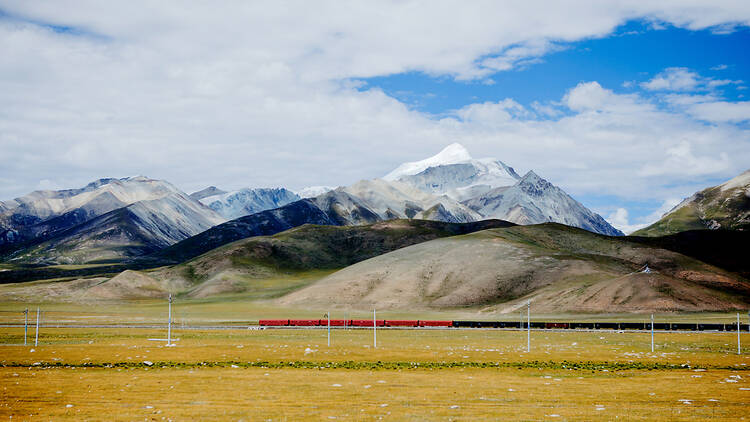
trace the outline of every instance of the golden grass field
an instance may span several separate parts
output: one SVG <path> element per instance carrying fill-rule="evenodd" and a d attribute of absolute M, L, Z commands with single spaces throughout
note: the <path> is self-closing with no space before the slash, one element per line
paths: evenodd
<path fill-rule="evenodd" d="M 0 332 L 0 376 L 2 383 L 0 419 L 100 420 L 440 420 L 740 420 L 750 416 L 750 347 L 736 355 L 736 333 L 656 333 L 657 351 L 651 354 L 649 333 L 532 331 L 532 353 L 526 353 L 526 332 L 498 330 L 378 330 L 378 348 L 372 348 L 372 330 L 332 330 L 333 345 L 328 348 L 325 329 L 212 330 L 174 330 L 178 345 L 170 348 L 147 339 L 166 335 L 163 329 L 130 329 L 42 328 L 39 347 L 10 345 L 24 341 L 22 328 L 2 328 Z M 750 334 L 744 334 L 743 341 L 750 342 Z"/>

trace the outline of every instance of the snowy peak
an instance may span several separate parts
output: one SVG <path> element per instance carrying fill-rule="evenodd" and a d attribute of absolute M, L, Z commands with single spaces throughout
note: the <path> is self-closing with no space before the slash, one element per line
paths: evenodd
<path fill-rule="evenodd" d="M 513 168 L 494 158 L 473 159 L 465 148 L 459 144 L 452 144 L 435 156 L 422 161 L 411 163 L 405 163 L 384 178 L 391 181 L 394 176 L 399 181 L 410 185 L 424 192 L 436 195 L 445 195 L 457 201 L 463 201 L 477 196 L 499 187 L 513 186 L 520 178 Z"/>
<path fill-rule="evenodd" d="M 431 167 L 454 164 L 470 161 L 472 158 L 467 149 L 462 145 L 458 143 L 454 143 L 449 145 L 437 154 L 424 160 L 404 163 L 387 175 L 383 177 L 384 180 L 393 181 L 405 176 L 417 174 Z"/>

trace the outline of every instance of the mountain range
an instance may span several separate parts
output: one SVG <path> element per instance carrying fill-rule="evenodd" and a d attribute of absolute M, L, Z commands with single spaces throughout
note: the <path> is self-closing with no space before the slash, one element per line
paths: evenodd
<path fill-rule="evenodd" d="M 248 188 L 229 192 L 213 186 L 188 195 L 166 181 L 141 177 L 99 180 L 79 189 L 56 191 L 38 191 L 17 199 L 0 203 L 0 253 L 6 262 L 17 264 L 73 264 L 115 262 L 142 258 L 193 257 L 214 247 L 249 236 L 269 235 L 307 223 L 344 226 L 366 224 L 395 219 L 422 219 L 458 223 L 497 218 L 519 224 L 557 222 L 608 235 L 623 235 L 602 218 L 532 171 L 520 177 L 512 167 L 496 159 L 473 159 L 461 144 L 452 144 L 428 159 L 403 164 L 381 179 L 366 180 L 333 189 L 323 186 L 301 189 L 299 194 L 284 188 Z"/>

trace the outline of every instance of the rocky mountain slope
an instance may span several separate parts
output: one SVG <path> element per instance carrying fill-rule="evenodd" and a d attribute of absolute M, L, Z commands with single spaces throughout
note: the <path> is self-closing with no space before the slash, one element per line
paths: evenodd
<path fill-rule="evenodd" d="M 452 144 L 433 157 L 420 161 L 403 164 L 383 178 L 398 181 L 428 193 L 447 196 L 457 200 L 478 213 L 481 218 L 497 218 L 521 224 L 535 224 L 547 222 L 556 222 L 607 235 L 624 235 L 599 216 L 576 201 L 561 189 L 544 180 L 531 171 L 522 178 L 510 167 L 501 161 L 490 158 L 478 160 L 472 159 L 467 150 L 459 144 Z"/>
<path fill-rule="evenodd" d="M 439 196 L 421 191 L 405 183 L 377 179 L 373 180 L 363 180 L 353 185 L 337 189 L 361 200 L 365 206 L 384 220 L 399 218 L 431 219 L 440 221 L 455 222 L 467 222 L 481 220 L 482 216 L 447 196 Z M 437 207 L 442 210 L 444 215 L 426 214 Z"/>
<path fill-rule="evenodd" d="M 237 191 L 222 193 L 201 198 L 200 202 L 207 206 L 223 217 L 227 220 L 231 220 L 248 215 L 267 210 L 277 208 L 301 199 L 297 194 L 284 188 L 245 188 Z"/>
<path fill-rule="evenodd" d="M 480 196 L 464 202 L 467 206 L 486 218 L 502 218 L 518 224 L 536 224 L 544 222 L 555 222 L 588 230 L 597 233 L 614 236 L 623 236 L 622 232 L 614 228 L 599 215 L 594 213 L 568 195 L 561 189 L 536 175 L 533 171 L 530 171 L 513 186 L 494 189 Z"/>
<path fill-rule="evenodd" d="M 683 201 L 654 224 L 632 233 L 638 236 L 661 236 L 688 230 L 713 229 L 744 230 L 750 229 L 750 169 L 734 178 L 718 186 L 708 188 L 696 193 Z"/>
<path fill-rule="evenodd" d="M 400 249 L 350 266 L 279 299 L 279 304 L 305 307 L 332 306 L 360 308 L 401 309 L 470 307 L 489 312 L 513 312 L 530 300 L 535 312 L 624 312 L 733 310 L 746 308 L 750 302 L 750 282 L 725 271 L 677 253 L 557 224 L 544 224 L 485 230 L 471 234 L 435 240 Z M 649 273 L 639 272 L 646 264 L 653 270 Z"/>
<path fill-rule="evenodd" d="M 134 203 L 99 216 L 55 234 L 49 239 L 14 253 L 8 261 L 12 263 L 55 264 L 78 264 L 119 260 L 146 255 L 157 251 L 177 242 L 195 235 L 224 221 L 220 216 L 180 192 L 176 191 L 162 198 L 140 201 Z"/>

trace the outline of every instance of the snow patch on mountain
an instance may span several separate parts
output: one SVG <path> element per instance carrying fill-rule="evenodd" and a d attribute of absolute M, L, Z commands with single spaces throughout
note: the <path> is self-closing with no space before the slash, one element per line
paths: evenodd
<path fill-rule="evenodd" d="M 335 187 L 327 186 L 309 186 L 293 192 L 301 198 L 311 198 L 319 196 L 336 189 Z"/>
<path fill-rule="evenodd" d="M 300 199 L 298 195 L 291 191 L 284 188 L 245 188 L 240 190 L 203 198 L 199 201 L 213 210 L 228 220 L 232 220 L 241 217 L 263 211 L 280 207 Z"/>

